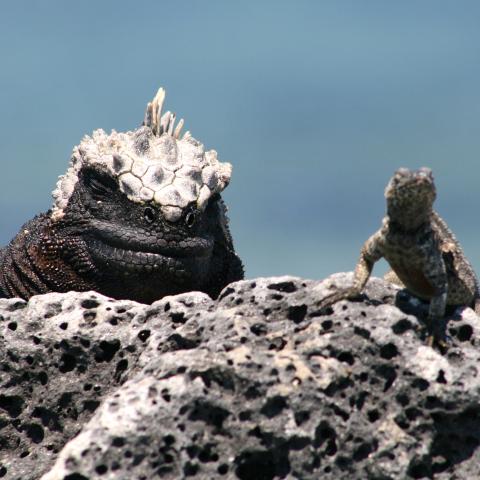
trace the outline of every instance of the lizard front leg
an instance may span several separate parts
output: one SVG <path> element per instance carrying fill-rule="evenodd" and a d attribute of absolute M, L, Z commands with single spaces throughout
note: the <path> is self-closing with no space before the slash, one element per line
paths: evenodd
<path fill-rule="evenodd" d="M 429 329 L 429 334 L 427 338 L 427 345 L 432 346 L 436 344 L 443 348 L 447 348 L 446 335 L 446 331 L 445 312 L 447 303 L 448 289 L 448 281 L 445 264 L 442 256 L 430 256 L 424 272 L 425 276 L 433 288 L 435 292 L 430 301 L 428 317 Z"/>
<path fill-rule="evenodd" d="M 353 283 L 351 287 L 340 289 L 333 293 L 328 295 L 322 299 L 318 305 L 320 309 L 326 308 L 341 300 L 353 298 L 359 295 L 362 291 L 366 284 L 375 264 L 383 255 L 381 246 L 384 235 L 383 231 L 378 231 L 366 241 L 361 250 L 360 258 L 355 269 Z"/>

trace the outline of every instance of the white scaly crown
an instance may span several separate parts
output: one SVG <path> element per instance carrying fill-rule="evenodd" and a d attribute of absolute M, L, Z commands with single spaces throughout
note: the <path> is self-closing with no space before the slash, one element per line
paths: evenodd
<path fill-rule="evenodd" d="M 162 108 L 165 97 L 165 90 L 160 88 L 152 101 L 147 104 L 143 126 L 133 131 L 123 133 L 113 130 L 109 135 L 101 129 L 95 130 L 91 136 L 85 136 L 79 145 L 74 147 L 69 167 L 66 173 L 60 176 L 55 189 L 52 193 L 54 200 L 51 217 L 54 221 L 62 218 L 79 177 L 79 172 L 87 166 L 95 165 L 107 172 L 117 181 L 120 189 L 132 201 L 138 203 L 152 202 L 158 206 L 167 220 L 176 221 L 181 217 L 184 208 L 193 203 L 202 211 L 211 196 L 222 191 L 229 184 L 232 168 L 231 164 L 218 162 L 216 150 L 205 151 L 203 144 L 196 140 L 188 131 L 180 138 L 181 130 L 184 123 L 182 118 L 175 127 L 175 114 L 168 111 L 162 115 Z"/>

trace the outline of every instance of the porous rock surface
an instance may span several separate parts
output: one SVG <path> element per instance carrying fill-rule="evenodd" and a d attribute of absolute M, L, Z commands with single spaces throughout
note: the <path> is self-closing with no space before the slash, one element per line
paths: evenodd
<path fill-rule="evenodd" d="M 92 292 L 35 296 L 27 303 L 18 299 L 0 300 L 0 478 L 58 480 L 186 478 L 211 479 L 387 479 L 410 478 L 463 479 L 478 478 L 480 461 L 479 321 L 471 309 L 453 312 L 448 325 L 453 345 L 444 356 L 424 345 L 423 320 L 426 306 L 381 279 L 370 279 L 365 295 L 354 301 L 343 301 L 322 312 L 315 306 L 333 286 L 347 286 L 352 274 L 337 274 L 320 283 L 293 277 L 263 278 L 238 282 L 227 287 L 216 301 L 195 292 L 162 299 L 149 306 L 127 301 L 114 301 Z"/>

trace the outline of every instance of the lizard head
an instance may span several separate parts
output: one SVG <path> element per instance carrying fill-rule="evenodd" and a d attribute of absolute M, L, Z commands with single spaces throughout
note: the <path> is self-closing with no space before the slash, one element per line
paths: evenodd
<path fill-rule="evenodd" d="M 400 224 L 409 228 L 413 228 L 428 219 L 431 214 L 434 201 L 436 197 L 436 191 L 432 171 L 428 168 L 424 167 L 417 170 L 411 170 L 403 168 L 398 169 L 387 185 L 385 192 L 385 197 L 387 201 L 387 211 L 390 218 Z"/>
<path fill-rule="evenodd" d="M 115 285 L 115 290 L 103 289 L 106 293 L 118 298 L 126 297 L 148 302 L 167 294 L 199 288 L 208 276 L 215 243 L 222 234 L 229 236 L 225 211 L 220 194 L 230 181 L 231 164 L 219 162 L 215 150 L 206 151 L 203 145 L 187 132 L 181 137 L 182 120 L 175 126 L 175 114 L 168 112 L 161 114 L 165 93 L 161 88 L 152 101 L 148 103 L 143 123 L 138 129 L 124 133 L 113 131 L 109 134 L 98 129 L 90 136 L 85 136 L 73 152 L 68 170 L 59 180 L 53 194 L 54 201 L 51 216 L 52 227 L 63 236 L 65 245 L 73 245 L 66 254 L 82 264 L 77 270 L 90 270 L 94 276 L 100 276 L 105 285 Z"/>

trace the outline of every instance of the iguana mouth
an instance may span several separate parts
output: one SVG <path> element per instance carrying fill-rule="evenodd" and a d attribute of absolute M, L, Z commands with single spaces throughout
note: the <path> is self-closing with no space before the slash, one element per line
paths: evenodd
<path fill-rule="evenodd" d="M 214 242 L 212 238 L 197 237 L 188 237 L 177 240 L 168 240 L 164 238 L 160 238 L 153 234 L 134 232 L 111 225 L 102 222 L 101 226 L 96 224 L 94 230 L 89 233 L 85 239 L 91 247 L 92 253 L 96 250 L 103 252 L 103 255 L 111 256 L 117 258 L 123 258 L 121 257 L 136 259 L 148 263 L 155 263 L 156 260 L 160 260 L 166 258 L 181 258 L 204 257 L 209 255 L 212 251 Z"/>
<path fill-rule="evenodd" d="M 206 263 L 208 260 L 208 252 L 204 250 L 203 255 L 176 256 L 130 250 L 114 247 L 100 241 L 96 240 L 90 243 L 92 249 L 91 253 L 95 261 L 105 265 L 106 268 L 110 267 L 125 273 L 130 272 L 160 273 L 165 272 L 162 276 L 169 272 L 178 279 L 190 277 L 197 269 L 196 267 L 198 263 Z"/>
<path fill-rule="evenodd" d="M 106 239 L 97 237 L 86 242 L 92 255 L 108 263 L 123 265 L 127 268 L 142 269 L 153 271 L 161 265 L 170 265 L 173 267 L 179 264 L 193 262 L 197 259 L 208 258 L 213 248 L 213 241 L 199 238 L 191 239 L 187 242 L 181 242 L 165 244 L 150 244 L 146 245 L 139 242 L 135 243 L 129 242 L 127 244 L 119 239 Z"/>

